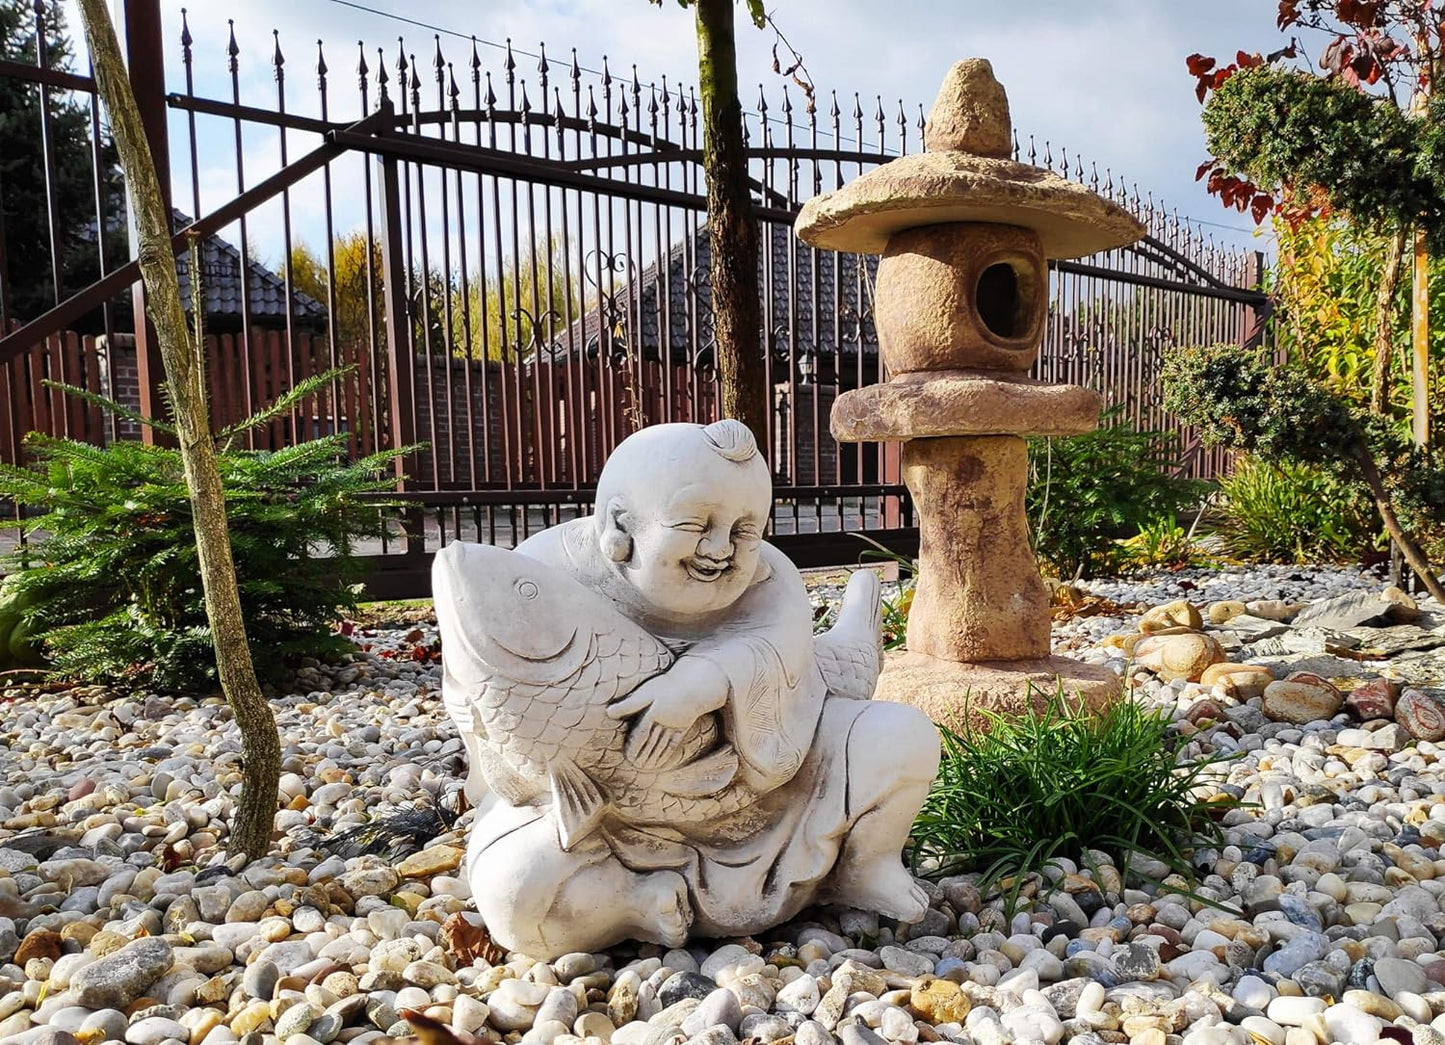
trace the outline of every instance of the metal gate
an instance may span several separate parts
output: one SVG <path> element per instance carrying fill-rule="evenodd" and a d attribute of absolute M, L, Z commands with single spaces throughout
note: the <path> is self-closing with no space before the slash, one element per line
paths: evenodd
<path fill-rule="evenodd" d="M 134 86 L 176 215 L 181 274 L 201 286 L 216 417 L 238 418 L 290 383 L 327 367 L 351 365 L 349 375 L 254 438 L 275 447 L 324 432 L 349 431 L 357 453 L 424 441 L 426 450 L 405 460 L 404 490 L 421 506 L 405 540 L 378 550 L 375 592 L 423 593 L 429 552 L 455 538 L 512 544 L 539 528 L 587 512 L 599 467 L 617 441 L 646 423 L 714 420 L 718 404 L 698 103 L 690 87 L 560 55 L 438 34 L 418 48 L 305 49 L 305 62 L 276 35 L 269 55 L 243 54 L 235 36 L 200 38 L 181 11 L 175 48 L 162 46 L 160 0 L 127 0 L 123 20 Z M 876 259 L 809 249 L 791 234 L 800 201 L 921 146 L 923 109 L 835 93 L 802 98 L 785 86 L 773 100 L 761 93 L 744 121 L 762 246 L 763 344 L 772 399 L 768 441 L 776 488 L 772 538 L 804 565 L 856 560 L 855 532 L 905 545 L 916 538 L 895 444 L 839 445 L 828 434 L 829 407 L 839 393 L 880 379 L 870 295 Z M 133 434 L 109 418 L 55 408 L 40 379 L 65 374 L 154 412 L 161 368 L 141 315 L 137 270 L 111 242 L 121 203 L 107 187 L 102 111 L 91 78 L 53 67 L 41 45 L 33 62 L 0 59 L 0 77 L 38 95 L 36 143 L 43 159 L 50 258 L 90 250 L 91 272 L 70 285 L 56 264 L 49 308 L 22 315 L 0 238 L 0 388 L 13 405 L 0 436 L 0 459 L 16 460 L 23 431 L 35 427 L 99 441 Z M 1141 215 L 1152 234 L 1137 246 L 1051 267 L 1050 323 L 1035 376 L 1096 386 L 1137 425 L 1168 430 L 1154 377 L 1168 345 L 1262 337 L 1268 301 L 1257 290 L 1259 255 L 1216 248 L 1192 227 L 1073 156 L 1025 141 L 1021 157 L 1085 182 Z M 90 125 L 94 211 L 82 221 L 58 208 L 56 122 L 80 112 Z M 242 98 L 242 62 L 269 64 L 274 94 Z M 1180 430 L 1188 470 L 1207 477 L 1222 465 Z M 232 170 L 217 196 L 217 156 Z"/>

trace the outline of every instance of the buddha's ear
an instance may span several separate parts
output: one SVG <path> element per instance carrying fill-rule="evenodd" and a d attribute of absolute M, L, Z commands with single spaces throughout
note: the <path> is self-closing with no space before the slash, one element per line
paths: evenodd
<path fill-rule="evenodd" d="M 632 556 L 632 540 L 629 530 L 632 521 L 619 498 L 614 498 L 608 502 L 601 514 L 601 519 L 599 543 L 603 554 L 610 560 L 617 563 L 627 562 Z"/>

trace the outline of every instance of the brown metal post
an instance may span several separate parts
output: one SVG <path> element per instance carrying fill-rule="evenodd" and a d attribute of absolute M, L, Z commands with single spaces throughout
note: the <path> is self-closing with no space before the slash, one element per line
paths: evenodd
<path fill-rule="evenodd" d="M 381 179 L 382 259 L 384 287 L 384 319 L 386 330 L 390 426 L 394 449 L 415 443 L 416 414 L 413 391 L 415 365 L 411 334 L 411 319 L 407 294 L 407 275 L 403 241 L 403 203 L 400 192 L 399 163 L 395 156 L 383 156 L 379 161 Z M 424 513 L 414 510 L 406 515 L 407 555 L 414 556 L 425 554 Z M 413 458 L 394 458 L 398 490 L 404 489 L 406 468 Z M 391 103 L 383 100 L 381 108 L 389 111 Z"/>
<path fill-rule="evenodd" d="M 172 198 L 167 131 L 167 109 L 164 76 L 162 25 L 159 0 L 113 0 L 121 9 L 115 21 L 122 40 L 130 80 L 156 170 L 167 213 L 172 213 Z M 131 289 L 136 342 L 140 413 L 156 418 L 164 413 L 164 399 L 161 393 L 164 371 L 155 331 L 147 316 L 143 284 L 138 279 Z M 155 433 L 148 425 L 142 428 L 142 440 L 148 443 L 155 442 Z M 135 235 L 131 229 L 132 256 L 135 256 Z"/>

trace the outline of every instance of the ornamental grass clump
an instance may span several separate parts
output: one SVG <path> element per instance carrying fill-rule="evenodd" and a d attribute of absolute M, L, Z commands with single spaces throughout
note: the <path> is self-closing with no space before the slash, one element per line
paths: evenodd
<path fill-rule="evenodd" d="M 1329 562 L 1359 562 L 1381 542 L 1381 527 L 1363 490 L 1318 467 L 1286 460 L 1276 464 L 1243 456 L 1231 474 L 1220 479 L 1219 497 L 1206 516 L 1225 554 L 1242 561 L 1297 564 Z"/>
<path fill-rule="evenodd" d="M 0 465 L 0 495 L 39 511 L 17 524 L 31 539 L 3 560 L 8 585 L 25 599 L 25 619 L 60 677 L 165 690 L 216 690 L 216 663 L 203 597 L 190 502 L 178 448 L 123 440 L 101 447 L 31 432 L 25 442 L 36 463 L 28 469 Z M 236 448 L 232 443 L 246 431 L 280 416 L 339 376 L 336 371 L 310 378 L 256 416 L 220 434 L 216 452 L 247 637 L 258 671 L 276 678 L 293 658 L 350 649 L 333 625 L 355 607 L 360 594 L 357 543 L 392 532 L 401 503 L 384 495 L 395 488 L 392 459 L 414 447 L 348 460 L 345 432 L 273 451 Z M 123 416 L 136 416 L 123 406 L 81 392 Z M 174 431 L 162 422 L 150 420 L 162 432 Z"/>
<path fill-rule="evenodd" d="M 1000 889 L 1011 903 L 1028 876 L 1049 873 L 1063 857 L 1087 867 L 1091 850 L 1106 852 L 1125 876 L 1139 857 L 1147 857 L 1192 880 L 1190 854 L 1194 848 L 1221 844 L 1222 830 L 1217 819 L 1234 801 L 1206 794 L 1212 770 L 1223 758 L 1179 760 L 1180 734 L 1170 730 L 1167 714 L 1125 698 L 1098 713 L 1078 706 L 1058 691 L 1041 708 L 1014 718 L 979 709 L 987 730 L 940 728 L 943 752 L 937 778 L 915 823 L 909 844 L 914 870 L 933 875 L 975 872 L 984 895 Z"/>

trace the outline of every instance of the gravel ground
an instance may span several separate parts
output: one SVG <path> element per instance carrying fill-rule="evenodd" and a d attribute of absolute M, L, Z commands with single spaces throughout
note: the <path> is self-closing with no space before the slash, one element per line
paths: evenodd
<path fill-rule="evenodd" d="M 1227 813 L 1227 845 L 1196 854 L 1199 902 L 1120 873 L 1104 857 L 1091 869 L 1063 866 L 1051 891 L 1009 919 L 966 875 L 929 884 L 933 904 L 921 924 L 900 926 L 859 911 L 819 910 L 756 938 L 699 942 L 682 951 L 636 946 L 545 962 L 487 951 L 457 870 L 470 814 L 453 819 L 463 755 L 440 703 L 434 627 L 415 612 L 404 626 L 359 628 L 349 662 L 307 665 L 275 703 L 285 759 L 276 854 L 248 865 L 224 860 L 225 829 L 239 777 L 240 739 L 221 700 L 118 700 L 100 688 L 4 690 L 0 698 L 0 1042 L 309 1045 L 411 1035 L 402 1009 L 437 1021 L 426 1042 L 519 1041 L 532 1045 L 732 1045 L 737 1041 L 859 1045 L 924 1041 L 1283 1045 L 1390 1040 L 1445 1045 L 1445 771 L 1445 710 L 1435 688 L 1445 676 L 1445 614 L 1430 603 L 1348 628 L 1300 621 L 1320 608 L 1357 609 L 1381 590 L 1379 578 L 1356 571 L 1264 568 L 1090 583 L 1061 596 L 1055 649 L 1114 667 L 1132 680 L 1134 698 L 1168 710 L 1185 739 L 1183 757 L 1232 752 L 1214 785 L 1257 806 Z M 1182 657 L 1257 665 L 1236 675 L 1215 666 L 1202 684 L 1177 677 Z M 1167 631 L 1186 610 L 1139 611 L 1184 599 L 1201 614 L 1195 631 Z M 394 849 L 381 855 L 335 855 L 346 840 Z M 820 608 L 838 593 L 826 576 L 813 585 Z"/>

